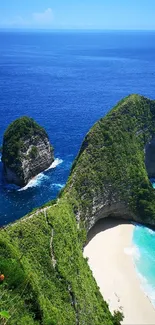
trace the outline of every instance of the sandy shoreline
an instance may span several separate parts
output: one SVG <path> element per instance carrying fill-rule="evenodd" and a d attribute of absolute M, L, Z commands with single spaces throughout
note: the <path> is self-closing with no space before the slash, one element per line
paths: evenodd
<path fill-rule="evenodd" d="M 140 287 L 140 281 L 135 269 L 133 261 L 131 256 L 125 253 L 125 248 L 132 248 L 132 235 L 134 227 L 132 224 L 123 224 L 117 221 L 109 219 L 101 219 L 90 232 L 88 236 L 89 241 L 84 250 L 84 256 L 89 258 L 88 262 L 102 294 L 104 298 L 108 303 L 111 311 L 118 310 L 122 310 L 125 316 L 123 324 L 128 325 L 148 325 L 155 324 L 155 310 L 149 300 Z"/>

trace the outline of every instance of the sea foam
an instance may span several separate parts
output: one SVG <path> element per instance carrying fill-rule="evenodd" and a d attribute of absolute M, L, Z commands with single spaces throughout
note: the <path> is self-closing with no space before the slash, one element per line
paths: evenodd
<path fill-rule="evenodd" d="M 136 272 L 140 280 L 141 285 L 141 289 L 143 290 L 145 294 L 151 302 L 153 305 L 155 309 L 155 287 L 148 282 L 147 278 L 142 275 L 138 270 L 136 267 Z"/>
<path fill-rule="evenodd" d="M 60 189 L 64 187 L 65 185 L 66 184 L 54 183 L 51 185 L 51 188 L 56 187 L 56 188 L 60 188 Z"/>
<path fill-rule="evenodd" d="M 29 181 L 29 183 L 25 186 L 17 190 L 20 191 L 24 191 L 28 189 L 28 188 L 37 187 L 35 186 L 40 186 L 42 182 L 49 178 L 49 176 L 43 173 L 51 169 L 55 168 L 60 164 L 64 161 L 63 160 L 58 158 L 56 158 L 49 168 L 47 168 L 44 172 L 40 173 L 35 177 Z M 61 184 L 57 184 L 60 185 L 61 187 Z M 63 185 L 62 186 L 63 188 Z"/>
<path fill-rule="evenodd" d="M 58 158 L 56 158 L 52 164 L 51 163 L 50 167 L 48 167 L 45 171 L 55 168 L 63 162 L 63 160 Z"/>
<path fill-rule="evenodd" d="M 155 236 L 155 231 L 151 230 L 153 229 L 148 228 L 149 235 L 150 234 L 152 235 Z"/>
<path fill-rule="evenodd" d="M 40 185 L 42 182 L 43 181 L 46 179 L 48 179 L 48 176 L 42 173 L 39 174 L 31 180 L 29 182 L 27 185 L 17 190 L 19 191 L 23 191 L 28 189 L 29 188 L 35 187 Z"/>
<path fill-rule="evenodd" d="M 137 274 L 140 280 L 141 285 L 140 283 L 142 289 L 146 295 L 150 300 L 153 306 L 155 307 L 155 279 L 154 275 L 155 269 L 155 232 L 152 230 L 144 226 L 137 225 L 134 230 L 133 235 L 133 245 L 137 247 L 138 247 L 140 255 L 138 261 L 135 256 L 133 256 L 133 260 Z"/>
<path fill-rule="evenodd" d="M 139 260 L 140 258 L 140 252 L 139 248 L 135 245 L 132 245 L 134 246 L 124 248 L 124 253 L 133 257 L 134 259 Z"/>

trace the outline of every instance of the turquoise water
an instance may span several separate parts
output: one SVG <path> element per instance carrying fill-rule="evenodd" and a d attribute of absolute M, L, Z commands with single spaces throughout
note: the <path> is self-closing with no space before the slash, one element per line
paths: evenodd
<path fill-rule="evenodd" d="M 149 298 L 155 308 L 155 231 L 152 230 L 146 227 L 138 225 L 135 225 L 135 228 L 133 234 L 133 240 L 134 248 L 133 253 L 134 251 L 133 257 L 135 266 L 141 281 L 141 284 L 142 288 L 146 294 Z"/>

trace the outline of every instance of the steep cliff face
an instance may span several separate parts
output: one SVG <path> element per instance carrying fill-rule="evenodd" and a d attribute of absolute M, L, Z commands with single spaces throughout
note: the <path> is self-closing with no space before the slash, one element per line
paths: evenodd
<path fill-rule="evenodd" d="M 146 144 L 145 149 L 145 163 L 148 175 L 151 178 L 155 178 L 155 136 L 153 136 L 151 140 Z"/>
<path fill-rule="evenodd" d="M 99 218 L 109 217 L 120 217 L 155 226 L 155 192 L 150 182 L 149 177 L 155 176 L 155 101 L 136 95 L 131 95 L 121 101 L 103 118 L 94 125 L 85 138 L 78 156 L 73 166 L 71 174 L 66 188 L 65 193 L 69 198 L 73 197 L 75 202 L 75 197 L 77 204 L 76 209 L 77 221 L 84 223 L 88 231 L 92 227 Z"/>
<path fill-rule="evenodd" d="M 51 165 L 54 160 L 53 149 L 50 144 L 48 137 L 44 129 L 39 126 L 36 122 L 31 119 L 27 117 L 22 117 L 11 124 L 6 131 L 4 135 L 2 155 L 2 159 L 4 166 L 4 171 L 6 179 L 9 183 L 13 183 L 20 186 L 24 186 L 35 176 L 46 169 Z"/>

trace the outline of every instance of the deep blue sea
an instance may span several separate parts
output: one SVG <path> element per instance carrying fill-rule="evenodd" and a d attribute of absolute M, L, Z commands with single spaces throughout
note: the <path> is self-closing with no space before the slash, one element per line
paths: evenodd
<path fill-rule="evenodd" d="M 4 225 L 21 217 L 35 208 L 56 197 L 58 193 L 65 183 L 69 174 L 72 162 L 77 154 L 83 139 L 89 128 L 123 97 L 133 93 L 138 93 L 155 99 L 155 32 L 135 32 L 125 31 L 105 32 L 101 31 L 89 32 L 66 31 L 62 32 L 18 32 L 0 31 L 0 143 L 1 145 L 4 132 L 10 122 L 23 115 L 27 115 L 33 118 L 45 128 L 54 147 L 56 160 L 53 167 L 40 175 L 21 191 L 7 185 L 4 181 L 2 171 L 2 164 L 0 164 L 0 225 Z M 155 295 L 155 234 L 144 227 L 135 226 L 133 241 L 138 250 L 138 256 L 135 260 L 137 269 L 145 285 L 145 289 L 152 300 Z"/>

